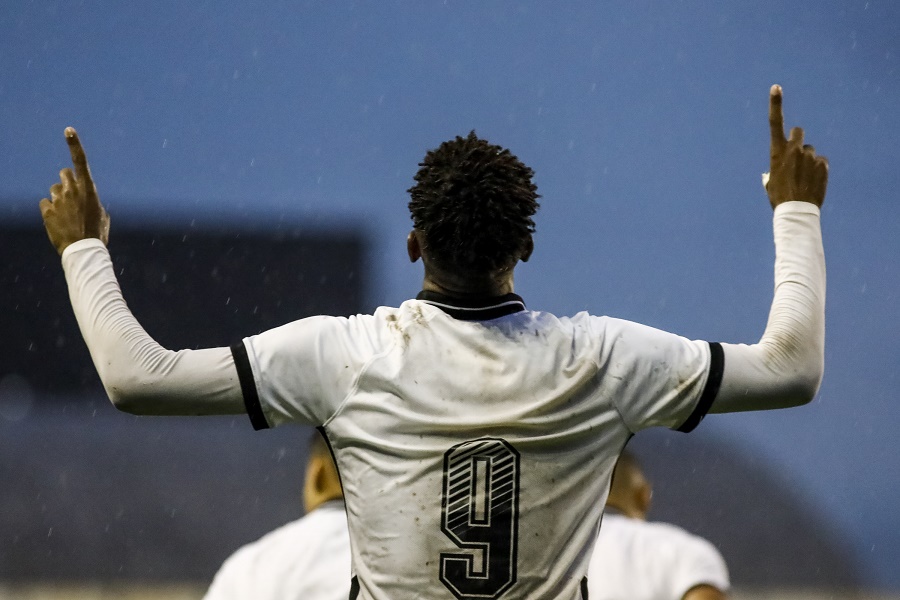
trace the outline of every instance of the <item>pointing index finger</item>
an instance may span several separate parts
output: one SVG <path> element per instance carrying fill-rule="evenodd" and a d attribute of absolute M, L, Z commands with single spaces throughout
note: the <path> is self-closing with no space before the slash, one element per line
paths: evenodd
<path fill-rule="evenodd" d="M 69 148 L 77 180 L 81 183 L 86 186 L 86 189 L 90 189 L 93 184 L 85 152 L 78 137 L 76 130 L 72 127 L 65 128 L 65 135 Z"/>
<path fill-rule="evenodd" d="M 776 84 L 771 87 L 770 91 L 769 114 L 769 120 L 771 132 L 771 141 L 773 151 L 787 142 L 784 131 L 784 121 L 782 107 L 782 98 L 783 100 L 782 88 Z"/>

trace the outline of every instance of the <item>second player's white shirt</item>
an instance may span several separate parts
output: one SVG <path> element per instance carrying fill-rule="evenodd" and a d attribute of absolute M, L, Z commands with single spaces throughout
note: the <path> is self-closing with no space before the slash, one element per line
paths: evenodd
<path fill-rule="evenodd" d="M 368 599 L 537 598 L 578 599 L 613 467 L 624 445 L 634 432 L 652 426 L 691 429 L 708 408 L 721 376 L 721 348 L 626 321 L 581 313 L 569 319 L 527 309 L 516 295 L 467 303 L 426 292 L 396 308 L 380 308 L 372 315 L 307 318 L 247 339 L 233 349 L 250 416 L 257 428 L 293 421 L 321 426 L 334 451 L 344 487 L 359 597 Z"/>
<path fill-rule="evenodd" d="M 638 520 L 607 512 L 604 516 L 588 571 L 589 600 L 679 600 L 692 588 L 702 584 L 710 585 L 724 592 L 730 588 L 727 566 L 719 551 L 708 541 L 671 524 Z"/>
<path fill-rule="evenodd" d="M 302 518 L 287 524 L 267 534 L 258 540 L 240 548 L 223 563 L 203 600 L 347 600 L 350 590 L 350 544 L 343 501 L 333 501 L 322 505 Z"/>

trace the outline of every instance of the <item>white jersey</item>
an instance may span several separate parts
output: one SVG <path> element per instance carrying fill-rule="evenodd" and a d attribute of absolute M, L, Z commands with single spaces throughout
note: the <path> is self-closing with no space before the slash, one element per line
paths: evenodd
<path fill-rule="evenodd" d="M 287 524 L 267 534 L 260 539 L 239 549 L 225 561 L 213 581 L 203 600 L 283 600 L 287 599 L 320 600 L 347 600 L 350 590 L 350 544 L 343 501 L 334 501 L 322 505 L 302 518 Z"/>
<path fill-rule="evenodd" d="M 702 584 L 710 585 L 726 593 L 730 586 L 728 572 L 725 562 L 718 550 L 708 541 L 670 524 L 643 521 L 607 512 L 604 516 L 588 571 L 589 600 L 679 600 L 692 588 Z"/>
<path fill-rule="evenodd" d="M 293 421 L 321 426 L 335 453 L 345 489 L 357 586 L 351 593 L 366 599 L 577 598 L 613 467 L 629 435 L 655 424 L 689 431 L 715 400 L 718 412 L 780 408 L 809 402 L 818 388 L 824 365 L 825 265 L 818 208 L 806 202 L 788 202 L 774 209 L 775 289 L 766 329 L 757 344 L 705 344 L 624 321 L 581 314 L 569 319 L 527 310 L 517 296 L 469 303 L 425 294 L 400 306 L 353 318 L 313 317 L 247 339 L 232 349 L 167 350 L 154 341 L 131 314 L 118 286 L 109 254 L 100 239 L 75 241 L 62 254 L 73 309 L 105 389 L 116 407 L 135 414 L 234 414 L 243 400 L 256 428 Z"/>
<path fill-rule="evenodd" d="M 321 426 L 332 448 L 343 481 L 355 570 L 353 597 L 382 600 L 407 598 L 448 599 L 502 598 L 569 599 L 579 598 L 614 464 L 632 433 L 652 425 L 689 430 L 698 423 L 714 398 L 722 373 L 722 351 L 719 345 L 693 341 L 635 323 L 581 313 L 569 319 L 527 310 L 518 295 L 465 302 L 426 292 L 396 308 L 380 308 L 372 315 L 307 318 L 247 339 L 232 348 L 249 414 L 256 428 L 296 422 Z"/>

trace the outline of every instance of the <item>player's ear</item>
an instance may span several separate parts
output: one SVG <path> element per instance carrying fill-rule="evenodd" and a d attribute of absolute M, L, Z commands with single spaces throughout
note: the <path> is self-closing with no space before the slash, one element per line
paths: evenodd
<path fill-rule="evenodd" d="M 413 263 L 419 260 L 422 256 L 420 243 L 416 231 L 412 229 L 407 238 L 407 249 L 410 260 Z"/>
<path fill-rule="evenodd" d="M 317 494 L 322 495 L 326 494 L 330 487 L 330 479 L 327 466 L 324 460 L 318 460 L 316 463 L 314 475 L 314 486 Z"/>
<path fill-rule="evenodd" d="M 636 486 L 634 491 L 635 499 L 635 507 L 641 514 L 643 519 L 645 519 L 650 509 L 652 501 L 652 485 L 647 480 L 642 478 L 640 485 Z"/>
<path fill-rule="evenodd" d="M 534 249 L 534 244 L 533 237 L 530 233 L 526 242 L 525 247 L 520 257 L 521 262 L 527 262 L 531 256 Z"/>
<path fill-rule="evenodd" d="M 320 502 L 320 491 L 322 472 L 322 467 L 321 460 L 315 455 L 309 458 L 306 469 L 306 473 L 304 487 L 304 503 L 306 512 L 310 512 L 316 508 Z"/>
<path fill-rule="evenodd" d="M 331 458 L 316 454 L 309 459 L 304 490 L 304 499 L 306 512 L 310 512 L 326 501 L 342 498 L 342 489 L 339 475 Z"/>

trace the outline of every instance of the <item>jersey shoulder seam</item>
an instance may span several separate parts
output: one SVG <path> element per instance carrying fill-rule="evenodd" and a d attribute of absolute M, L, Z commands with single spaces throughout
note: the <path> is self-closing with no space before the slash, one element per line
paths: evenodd
<path fill-rule="evenodd" d="M 327 428 L 330 423 L 340 414 L 350 400 L 358 390 L 360 380 L 362 376 L 371 365 L 377 360 L 389 354 L 397 345 L 397 341 L 394 337 L 389 344 L 380 352 L 375 353 L 367 360 L 363 364 L 358 370 L 354 378 L 353 383 L 344 397 L 339 403 L 333 414 L 320 425 Z"/>
<path fill-rule="evenodd" d="M 594 328 L 595 323 L 609 319 L 599 316 L 592 315 L 588 312 L 587 316 L 590 324 L 590 333 L 592 334 L 593 342 L 597 343 L 596 352 L 592 353 L 591 359 L 594 363 L 597 370 L 597 377 L 601 377 L 602 366 L 599 355 L 600 351 L 600 347 L 599 340 L 603 337 Z M 619 419 L 626 429 L 631 435 L 635 434 L 627 421 L 624 417 L 618 404 L 613 397 L 610 402 Z"/>

